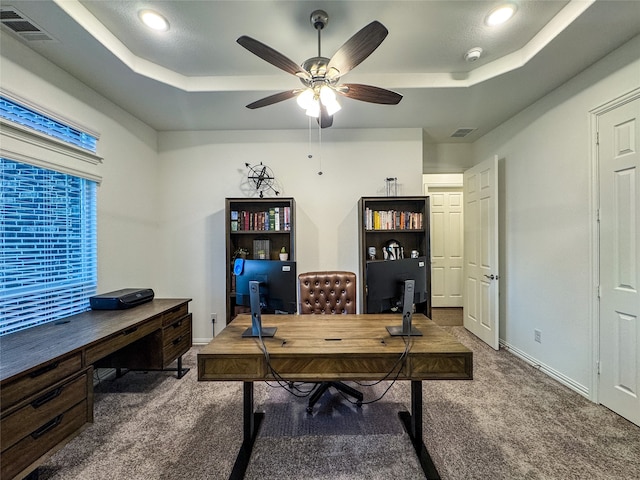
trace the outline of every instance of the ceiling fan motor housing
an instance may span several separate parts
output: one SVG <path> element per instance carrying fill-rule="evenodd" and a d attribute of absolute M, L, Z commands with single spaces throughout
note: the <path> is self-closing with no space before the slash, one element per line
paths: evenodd
<path fill-rule="evenodd" d="M 310 19 L 311 23 L 316 30 L 320 30 L 324 28 L 328 23 L 328 15 L 325 11 L 321 10 L 316 10 L 311 13 Z"/>

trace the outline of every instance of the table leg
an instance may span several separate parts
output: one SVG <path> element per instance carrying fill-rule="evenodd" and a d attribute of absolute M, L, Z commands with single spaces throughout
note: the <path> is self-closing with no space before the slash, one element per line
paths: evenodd
<path fill-rule="evenodd" d="M 189 368 L 183 368 L 182 363 L 182 355 L 180 355 L 177 360 L 177 378 L 180 379 L 191 369 Z"/>
<path fill-rule="evenodd" d="M 405 429 L 409 435 L 425 475 L 428 480 L 440 480 L 440 477 L 423 441 L 422 423 L 423 417 L 422 381 L 411 381 L 411 412 L 403 411 L 399 412 L 399 416 L 403 423 Z"/>
<path fill-rule="evenodd" d="M 249 462 L 254 442 L 261 424 L 264 417 L 264 413 L 254 412 L 253 401 L 253 382 L 243 382 L 243 441 L 238 454 L 232 471 L 229 478 L 231 480 L 239 480 L 243 479 Z"/>

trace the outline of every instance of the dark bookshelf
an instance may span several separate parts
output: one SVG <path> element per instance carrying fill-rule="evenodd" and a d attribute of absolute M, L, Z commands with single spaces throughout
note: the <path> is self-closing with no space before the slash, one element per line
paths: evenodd
<path fill-rule="evenodd" d="M 426 302 L 416 305 L 416 311 L 431 317 L 431 277 L 430 254 L 430 216 L 429 197 L 423 196 L 402 196 L 400 197 L 362 197 L 359 201 L 359 253 L 360 279 L 359 283 L 362 296 L 362 312 L 367 314 L 367 263 L 373 261 L 385 261 L 383 251 L 390 241 L 394 240 L 404 248 L 404 258 L 410 258 L 413 250 L 417 251 L 420 257 L 426 257 L 427 264 L 425 269 L 427 289 L 428 293 Z M 375 260 L 369 258 L 369 247 L 376 247 L 376 256 Z"/>
<path fill-rule="evenodd" d="M 233 266 L 235 259 L 240 256 L 247 259 L 278 260 L 282 247 L 285 247 L 291 261 L 295 260 L 294 228 L 295 224 L 295 202 L 293 198 L 263 198 L 259 199 L 239 198 L 226 198 L 225 203 L 225 234 L 226 256 L 226 321 L 227 325 L 238 313 L 245 312 L 249 309 L 235 304 L 235 278 L 233 274 Z"/>

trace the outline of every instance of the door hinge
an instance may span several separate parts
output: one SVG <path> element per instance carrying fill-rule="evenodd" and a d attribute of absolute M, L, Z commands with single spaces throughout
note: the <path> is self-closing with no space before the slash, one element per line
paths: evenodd
<path fill-rule="evenodd" d="M 597 298 L 600 299 L 601 297 L 601 285 L 598 285 L 597 288 Z"/>
<path fill-rule="evenodd" d="M 596 145 L 600 146 L 599 145 L 599 131 L 597 131 L 596 134 Z"/>
<path fill-rule="evenodd" d="M 599 207 L 596 211 L 596 222 L 599 223 L 600 223 L 600 209 Z"/>
<path fill-rule="evenodd" d="M 597 361 L 597 365 L 596 366 L 597 370 L 597 374 L 600 375 L 600 361 Z"/>

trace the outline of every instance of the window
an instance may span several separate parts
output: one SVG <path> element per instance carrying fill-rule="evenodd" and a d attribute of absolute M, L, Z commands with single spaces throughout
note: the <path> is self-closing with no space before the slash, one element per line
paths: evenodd
<path fill-rule="evenodd" d="M 0 266 L 0 335 L 64 317 L 87 310 L 89 306 L 89 297 L 96 293 L 96 182 L 0 158 Z"/>
<path fill-rule="evenodd" d="M 7 99 L 4 95 L 0 97 L 1 140 L 0 145 L 0 336 L 43 323 L 60 319 L 89 309 L 89 297 L 96 293 L 97 277 L 97 264 L 96 199 L 99 176 L 94 168 L 102 161 L 95 154 L 97 138 Z"/>
<path fill-rule="evenodd" d="M 43 133 L 93 152 L 96 152 L 97 139 L 93 136 L 54 119 L 50 118 L 9 99 L 4 96 L 0 96 L 0 117 L 4 118 L 13 122 Z"/>

